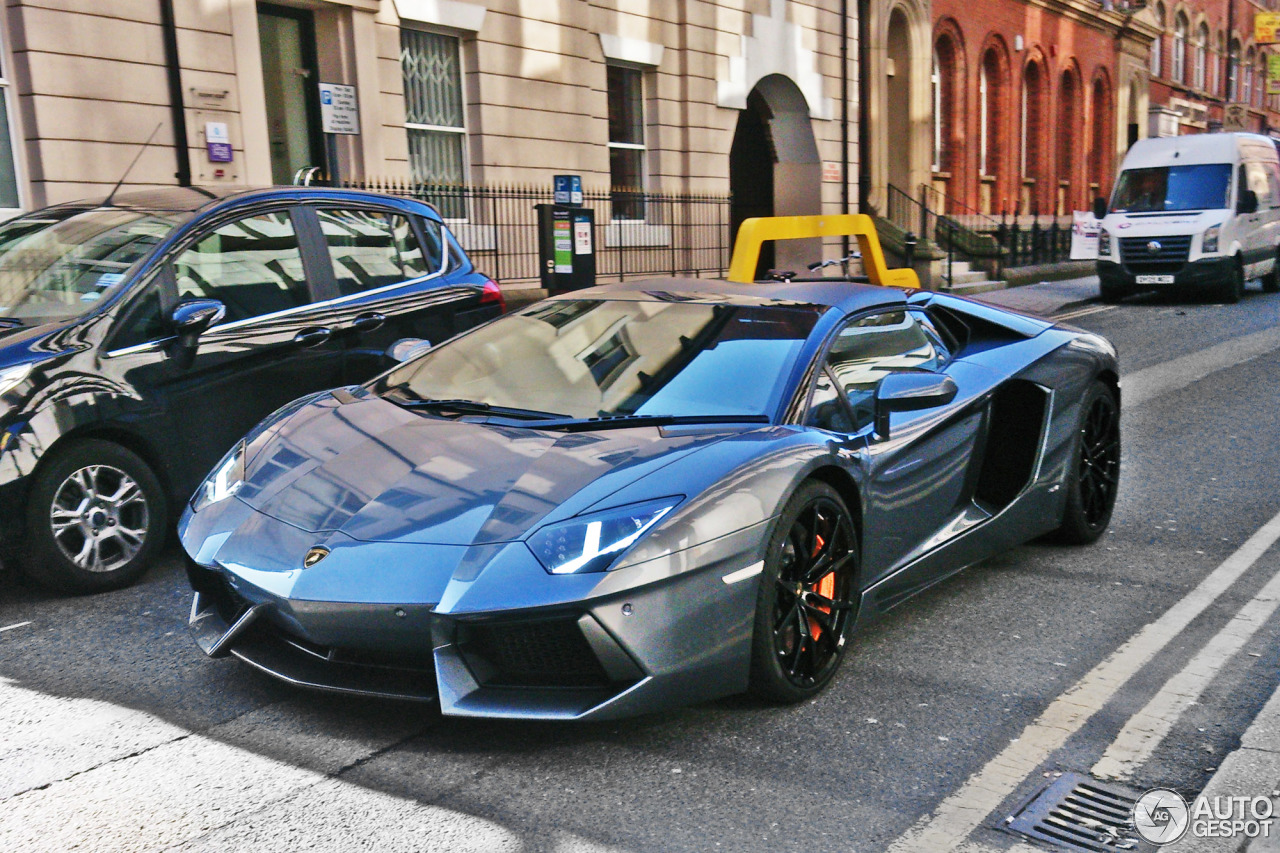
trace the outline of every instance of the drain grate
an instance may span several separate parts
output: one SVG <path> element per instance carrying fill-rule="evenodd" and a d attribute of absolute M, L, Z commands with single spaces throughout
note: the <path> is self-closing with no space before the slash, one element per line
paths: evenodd
<path fill-rule="evenodd" d="M 1137 853 L 1158 850 L 1156 846 L 1141 839 L 1132 823 L 1133 807 L 1140 794 L 1124 787 L 1099 782 L 1091 777 L 1076 773 L 1064 773 L 1034 795 L 1013 815 L 1004 821 L 1002 829 L 1046 843 L 1060 849 L 1109 853 L 1113 851 L 1130 851 Z"/>

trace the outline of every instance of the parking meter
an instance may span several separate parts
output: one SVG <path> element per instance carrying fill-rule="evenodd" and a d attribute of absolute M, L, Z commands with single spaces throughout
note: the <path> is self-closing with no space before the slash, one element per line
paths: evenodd
<path fill-rule="evenodd" d="M 542 285 L 551 295 L 594 286 L 596 273 L 595 256 L 594 211 L 589 208 L 555 204 L 537 204 L 536 207 L 538 218 L 540 275 Z"/>

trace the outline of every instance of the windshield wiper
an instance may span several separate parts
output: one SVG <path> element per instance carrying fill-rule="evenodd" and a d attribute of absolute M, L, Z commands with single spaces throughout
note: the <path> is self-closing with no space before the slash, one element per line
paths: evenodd
<path fill-rule="evenodd" d="M 6 327 L 13 328 L 25 325 L 24 321 L 15 317 L 0 317 L 0 327 Z"/>
<path fill-rule="evenodd" d="M 521 419 L 553 420 L 564 418 L 562 414 L 529 409 L 500 406 L 467 399 L 435 399 L 419 397 L 416 393 L 405 387 L 391 388 L 386 396 L 394 402 L 407 408 L 440 410 L 456 412 L 460 414 L 476 414 L 493 415 Z"/>
<path fill-rule="evenodd" d="M 535 425 L 539 429 L 558 429 L 570 432 L 588 431 L 645 426 L 717 425 L 722 424 L 767 424 L 771 422 L 769 416 L 740 414 L 730 415 L 683 415 L 661 414 L 622 414 L 620 415 L 605 415 L 589 418 L 542 422 Z"/>

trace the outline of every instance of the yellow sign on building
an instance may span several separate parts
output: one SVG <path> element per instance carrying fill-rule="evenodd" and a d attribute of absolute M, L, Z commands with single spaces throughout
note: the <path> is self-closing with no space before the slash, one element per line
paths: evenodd
<path fill-rule="evenodd" d="M 1280 13 L 1272 12 L 1260 12 L 1255 14 L 1255 42 L 1259 44 L 1268 44 L 1280 42 Z"/>
<path fill-rule="evenodd" d="M 1275 55 L 1269 55 L 1267 58 L 1267 75 L 1266 94 L 1271 95 L 1280 94 L 1280 54 Z"/>

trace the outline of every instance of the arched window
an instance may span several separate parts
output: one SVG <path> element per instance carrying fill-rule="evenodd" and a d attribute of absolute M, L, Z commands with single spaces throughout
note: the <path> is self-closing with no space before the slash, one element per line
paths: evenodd
<path fill-rule="evenodd" d="M 1021 171 L 1024 179 L 1030 179 L 1035 181 L 1028 200 L 1032 211 L 1037 213 L 1047 206 L 1042 204 L 1048 198 L 1046 186 L 1045 161 L 1043 146 L 1047 129 L 1045 125 L 1044 106 L 1047 100 L 1048 81 L 1040 62 L 1033 59 L 1024 69 L 1022 100 Z"/>
<path fill-rule="evenodd" d="M 1091 120 L 1092 124 L 1090 138 L 1089 183 L 1096 186 L 1099 195 L 1109 195 L 1109 183 L 1111 179 L 1109 149 L 1111 105 L 1110 89 L 1105 77 L 1100 76 L 1094 80 L 1092 88 Z"/>
<path fill-rule="evenodd" d="M 1181 84 L 1186 84 L 1186 52 L 1188 29 L 1188 22 L 1185 14 L 1179 13 L 1175 20 L 1172 48 L 1172 76 L 1175 81 Z"/>
<path fill-rule="evenodd" d="M 1206 86 L 1207 53 L 1209 38 L 1208 25 L 1202 22 L 1197 31 L 1194 53 L 1193 86 L 1199 90 L 1204 90 Z"/>
<path fill-rule="evenodd" d="M 1004 92 L 1002 66 L 1000 53 L 994 46 L 984 53 L 981 72 L 979 92 L 980 100 L 979 110 L 980 122 L 980 153 L 979 173 L 984 176 L 995 176 L 1000 173 L 999 164 L 1003 153 L 1000 134 L 1003 117 L 1001 106 Z"/>
<path fill-rule="evenodd" d="M 956 168 L 954 147 L 956 118 L 958 114 L 956 107 L 956 98 L 958 85 L 957 52 L 955 43 L 950 36 L 943 34 L 935 44 L 933 89 L 934 105 L 933 162 L 935 171 L 950 172 Z"/>
<path fill-rule="evenodd" d="M 1077 168 L 1076 148 L 1079 143 L 1079 124 L 1082 113 L 1079 102 L 1080 89 L 1074 67 L 1068 69 L 1062 73 L 1058 99 L 1058 119 L 1054 132 L 1058 141 L 1057 162 L 1058 188 L 1059 192 L 1057 211 L 1059 216 L 1079 206 Z"/>
<path fill-rule="evenodd" d="M 1150 51 L 1150 71 L 1152 75 L 1158 77 L 1162 75 L 1162 52 L 1163 32 L 1165 24 L 1165 9 L 1163 3 L 1158 2 L 1154 9 L 1157 28 L 1161 31 L 1152 43 Z"/>
<path fill-rule="evenodd" d="M 1223 31 L 1219 30 L 1216 35 L 1214 52 L 1211 59 L 1212 75 L 1212 85 L 1210 90 L 1215 94 L 1223 94 L 1222 62 L 1225 55 L 1225 39 Z"/>
<path fill-rule="evenodd" d="M 1243 70 L 1243 83 L 1241 100 L 1246 103 L 1252 103 L 1253 97 L 1254 70 L 1255 60 L 1254 50 L 1251 46 L 1246 53 Z"/>
<path fill-rule="evenodd" d="M 1226 96 L 1228 101 L 1238 101 L 1239 83 L 1239 68 L 1240 44 L 1238 40 L 1231 38 L 1228 48 L 1227 73 L 1227 89 Z"/>

